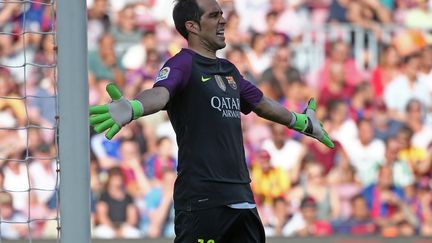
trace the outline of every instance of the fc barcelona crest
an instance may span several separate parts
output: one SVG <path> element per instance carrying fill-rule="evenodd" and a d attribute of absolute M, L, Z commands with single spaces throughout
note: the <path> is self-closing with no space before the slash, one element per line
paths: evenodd
<path fill-rule="evenodd" d="M 231 76 L 226 76 L 226 80 L 227 78 L 228 83 L 232 89 L 236 90 L 237 89 L 237 85 L 233 77 Z"/>
<path fill-rule="evenodd" d="M 217 75 L 215 75 L 215 78 L 216 82 L 220 89 L 224 91 L 225 93 L 226 89 L 226 86 L 221 76 Z"/>

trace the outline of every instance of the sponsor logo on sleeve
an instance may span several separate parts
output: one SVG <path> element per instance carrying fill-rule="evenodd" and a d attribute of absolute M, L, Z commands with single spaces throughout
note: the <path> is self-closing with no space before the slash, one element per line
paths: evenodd
<path fill-rule="evenodd" d="M 167 79 L 169 75 L 170 71 L 170 67 L 165 67 L 161 69 L 156 79 L 156 82 L 160 82 L 159 81 Z"/>

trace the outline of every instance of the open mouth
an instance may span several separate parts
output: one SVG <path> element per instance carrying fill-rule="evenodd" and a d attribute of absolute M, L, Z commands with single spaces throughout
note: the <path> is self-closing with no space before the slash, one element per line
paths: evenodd
<path fill-rule="evenodd" d="M 220 37 L 224 37 L 224 30 L 222 29 L 223 30 L 218 30 L 216 33 L 217 36 Z"/>

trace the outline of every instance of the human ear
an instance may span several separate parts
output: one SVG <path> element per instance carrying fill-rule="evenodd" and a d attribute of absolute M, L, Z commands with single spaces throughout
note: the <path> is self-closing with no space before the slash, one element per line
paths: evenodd
<path fill-rule="evenodd" d="M 194 21 L 186 21 L 185 24 L 186 30 L 191 33 L 196 34 L 200 31 L 200 27 L 198 23 Z"/>

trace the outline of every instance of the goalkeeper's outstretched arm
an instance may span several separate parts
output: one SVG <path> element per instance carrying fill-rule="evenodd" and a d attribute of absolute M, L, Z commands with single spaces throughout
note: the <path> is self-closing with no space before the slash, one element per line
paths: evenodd
<path fill-rule="evenodd" d="M 111 103 L 103 105 L 92 106 L 89 108 L 90 120 L 90 124 L 95 127 L 96 132 L 101 133 L 107 130 L 106 135 L 105 133 L 106 138 L 111 139 L 121 130 L 121 128 L 133 120 L 137 119 L 142 116 L 152 114 L 159 111 L 165 107 L 169 100 L 169 91 L 163 87 L 157 87 L 140 92 L 135 99 L 128 100 L 123 97 L 121 91 L 112 83 L 106 86 L 106 90 L 112 99 Z"/>
<path fill-rule="evenodd" d="M 257 115 L 261 117 L 284 125 L 301 133 L 311 137 L 315 138 L 328 147 L 333 148 L 334 146 L 327 133 L 323 128 L 320 121 L 317 120 L 315 113 L 316 107 L 316 101 L 312 98 L 310 99 L 307 107 L 303 113 L 299 113 L 291 112 L 275 101 L 270 99 L 266 97 L 263 97 L 254 110 Z"/>
<path fill-rule="evenodd" d="M 164 87 L 155 87 L 141 92 L 134 98 L 142 104 L 144 109 L 143 116 L 155 113 L 161 110 L 165 107 L 169 100 L 170 96 L 169 91 Z"/>
<path fill-rule="evenodd" d="M 255 108 L 254 111 L 257 115 L 265 119 L 284 125 L 290 127 L 291 124 L 295 118 L 293 117 L 292 112 L 289 111 L 282 106 L 280 104 L 273 100 L 264 96 Z"/>

